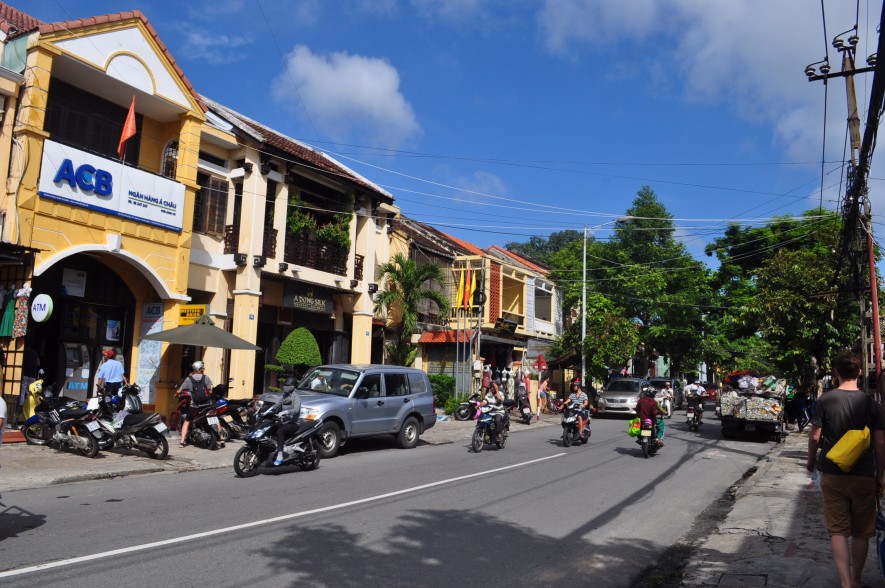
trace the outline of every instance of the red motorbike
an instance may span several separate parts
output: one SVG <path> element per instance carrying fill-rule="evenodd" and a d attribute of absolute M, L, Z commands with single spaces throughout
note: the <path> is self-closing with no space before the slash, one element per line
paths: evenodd
<path fill-rule="evenodd" d="M 217 410 L 213 403 L 208 403 L 194 408 L 186 439 L 182 439 L 183 443 L 214 450 L 223 442 L 222 435 L 224 430 L 220 425 Z M 176 410 L 182 417 L 191 409 L 192 399 L 190 392 L 184 391 L 177 395 L 179 402 Z"/>

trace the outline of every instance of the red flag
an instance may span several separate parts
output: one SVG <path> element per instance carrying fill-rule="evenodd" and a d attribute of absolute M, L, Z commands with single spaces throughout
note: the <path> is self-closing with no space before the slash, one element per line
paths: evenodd
<path fill-rule="evenodd" d="M 465 282 L 464 297 L 461 305 L 464 310 L 468 308 L 471 297 L 471 285 L 470 287 L 472 276 L 472 268 L 468 266 Z"/>
<path fill-rule="evenodd" d="M 117 151 L 119 157 L 122 160 L 125 148 L 125 144 L 129 139 L 135 135 L 137 131 L 135 117 L 135 96 L 133 96 L 126 120 L 123 126 L 122 132 Z"/>

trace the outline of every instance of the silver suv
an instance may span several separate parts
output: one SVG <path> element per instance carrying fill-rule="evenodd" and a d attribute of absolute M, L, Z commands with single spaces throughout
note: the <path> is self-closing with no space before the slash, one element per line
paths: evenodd
<path fill-rule="evenodd" d="M 321 456 L 327 458 L 336 455 L 340 448 L 348 439 L 380 435 L 393 435 L 401 448 L 414 448 L 418 443 L 420 434 L 435 425 L 436 420 L 430 383 L 426 374 L 421 370 L 396 366 L 339 364 L 319 366 L 309 371 L 297 386 L 302 400 L 301 421 L 323 421 L 320 431 Z"/>

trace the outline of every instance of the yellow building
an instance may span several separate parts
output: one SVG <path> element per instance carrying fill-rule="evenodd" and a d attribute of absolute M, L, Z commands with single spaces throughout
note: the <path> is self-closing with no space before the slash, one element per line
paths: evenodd
<path fill-rule="evenodd" d="M 0 211 L 3 244 L 35 250 L 32 267 L 19 277 L 3 274 L 4 313 L 8 312 L 10 291 L 21 297 L 13 307 L 16 320 L 11 333 L 0 324 L 0 340 L 6 355 L 5 394 L 16 394 L 25 347 L 35 349 L 49 378 L 69 396 L 84 398 L 91 389 L 103 349 L 115 348 L 123 360 L 128 377 L 143 386 L 144 399 L 168 415 L 173 391 L 182 379 L 181 353 L 167 353 L 165 344 L 139 341 L 144 334 L 178 326 L 180 306 L 189 302 L 188 276 L 201 135 L 206 109 L 146 18 L 136 11 L 59 23 L 45 23 L 4 5 L 2 67 L 22 77 L 20 90 L 5 101 L 0 151 L 9 162 Z M 165 155 L 172 142 L 178 147 L 177 165 L 170 175 Z M 134 116 L 135 134 L 121 145 L 121 133 L 128 116 Z"/>
<path fill-rule="evenodd" d="M 208 304 L 213 315 L 232 317 L 234 333 L 262 347 L 257 362 L 252 352 L 233 351 L 229 370 L 234 380 L 230 397 L 249 397 L 276 383 L 276 372 L 265 372 L 264 365 L 276 364 L 275 355 L 285 337 L 298 326 L 308 328 L 318 342 L 323 363 L 381 363 L 381 342 L 374 334 L 372 295 L 377 290 L 373 268 L 389 258 L 388 226 L 398 211 L 388 193 L 325 154 L 203 96 L 208 109 L 201 150 L 202 157 L 198 183 L 213 187 L 196 206 L 207 219 L 203 226 L 195 227 L 188 292 L 195 302 Z"/>

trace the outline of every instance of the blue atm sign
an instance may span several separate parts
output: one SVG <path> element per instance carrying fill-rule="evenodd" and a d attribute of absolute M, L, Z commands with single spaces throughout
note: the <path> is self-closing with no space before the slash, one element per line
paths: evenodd
<path fill-rule="evenodd" d="M 131 220 L 138 223 L 181 232 L 183 224 L 185 193 L 184 185 L 164 177 L 124 165 L 118 161 L 103 158 L 50 140 L 45 140 L 38 191 L 41 197 Z"/>

